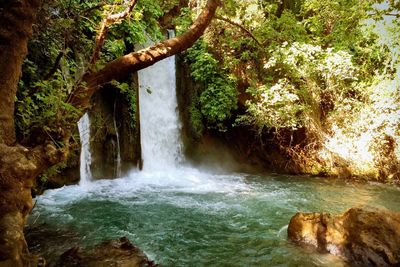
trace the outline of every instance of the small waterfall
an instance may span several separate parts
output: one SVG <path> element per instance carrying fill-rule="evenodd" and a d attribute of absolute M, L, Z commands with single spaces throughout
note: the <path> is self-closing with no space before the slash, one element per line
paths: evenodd
<path fill-rule="evenodd" d="M 178 164 L 182 162 L 182 146 L 180 138 L 180 124 L 177 112 L 176 81 L 176 75 L 175 56 L 171 56 L 149 67 L 138 72 L 139 80 L 139 96 L 140 102 L 139 109 L 141 121 L 141 140 L 142 148 L 143 170 L 158 170 L 174 169 Z M 169 38 L 174 36 L 173 31 L 169 31 Z"/>
<path fill-rule="evenodd" d="M 115 177 L 121 177 L 121 160 L 120 149 L 120 145 L 119 134 L 116 121 L 116 111 L 117 97 L 115 98 L 114 107 L 113 122 L 116 135 L 116 143 L 117 153 L 115 161 L 116 161 L 115 168 L 115 173 L 114 171 Z"/>
<path fill-rule="evenodd" d="M 89 183 L 92 178 L 91 170 L 90 167 L 91 163 L 90 142 L 90 123 L 88 113 L 85 113 L 78 122 L 78 127 L 81 144 L 80 165 L 80 185 L 84 185 L 88 183 Z"/>

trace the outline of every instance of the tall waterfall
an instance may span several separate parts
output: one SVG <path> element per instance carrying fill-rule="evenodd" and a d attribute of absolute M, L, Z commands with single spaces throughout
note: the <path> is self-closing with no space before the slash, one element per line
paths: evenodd
<path fill-rule="evenodd" d="M 174 168 L 182 161 L 182 146 L 180 138 L 180 124 L 177 112 L 176 81 L 176 75 L 175 56 L 171 56 L 149 67 L 138 72 L 139 80 L 139 101 L 141 124 L 141 137 L 143 166 L 143 170 L 159 171 Z M 173 37 L 171 31 L 169 37 Z"/>
<path fill-rule="evenodd" d="M 88 113 L 85 113 L 78 122 L 78 126 L 80 139 L 81 143 L 80 166 L 80 185 L 84 185 L 88 183 L 92 178 L 91 170 L 90 167 L 91 163 L 90 142 L 90 123 Z"/>
<path fill-rule="evenodd" d="M 114 103 L 113 120 L 114 127 L 116 135 L 116 149 L 117 149 L 116 153 L 117 153 L 115 161 L 116 161 L 114 174 L 116 178 L 121 176 L 121 162 L 120 145 L 119 134 L 116 119 L 116 110 L 117 98 L 116 98 Z"/>

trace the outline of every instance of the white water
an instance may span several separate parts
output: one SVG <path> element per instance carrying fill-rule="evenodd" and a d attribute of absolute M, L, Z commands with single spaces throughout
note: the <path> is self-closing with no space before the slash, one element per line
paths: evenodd
<path fill-rule="evenodd" d="M 115 177 L 121 177 L 121 160 L 120 149 L 120 145 L 119 134 L 117 125 L 116 120 L 116 111 L 117 97 L 115 100 L 114 107 L 113 122 L 116 135 L 116 145 L 117 151 L 115 169 L 115 173 L 114 171 Z"/>
<path fill-rule="evenodd" d="M 143 166 L 143 171 L 158 171 L 173 170 L 181 164 L 183 159 L 181 151 L 182 147 L 180 137 L 180 125 L 177 112 L 176 81 L 175 56 L 172 56 L 138 72 L 139 80 L 139 101 L 141 124 L 141 138 Z"/>
<path fill-rule="evenodd" d="M 89 183 L 92 178 L 91 170 L 90 167 L 91 163 L 90 142 L 90 122 L 89 118 L 88 113 L 85 113 L 78 122 L 78 126 L 80 139 L 81 143 L 80 166 L 80 185 L 85 185 Z"/>

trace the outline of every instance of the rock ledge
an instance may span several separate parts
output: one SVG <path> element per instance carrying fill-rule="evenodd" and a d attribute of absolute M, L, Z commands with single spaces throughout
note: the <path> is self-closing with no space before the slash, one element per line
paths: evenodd
<path fill-rule="evenodd" d="M 288 238 L 296 243 L 314 247 L 320 252 L 328 252 L 338 256 L 349 262 L 363 266 L 400 266 L 400 213 L 382 209 L 362 208 L 351 208 L 342 214 L 335 216 L 328 213 L 298 213 L 291 218 L 288 228 Z"/>

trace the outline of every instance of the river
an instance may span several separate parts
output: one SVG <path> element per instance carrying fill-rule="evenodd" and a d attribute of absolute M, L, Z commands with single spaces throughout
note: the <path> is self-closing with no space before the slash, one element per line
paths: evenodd
<path fill-rule="evenodd" d="M 394 210 L 400 210 L 400 189 L 378 184 L 359 184 L 321 178 L 285 176 L 279 175 L 213 174 L 190 168 L 183 168 L 172 173 L 152 172 L 132 172 L 128 177 L 112 180 L 102 180 L 96 181 L 85 187 L 76 185 L 48 191 L 37 199 L 37 203 L 31 219 L 37 224 L 46 223 L 46 227 L 53 229 L 65 228 L 77 233 L 80 237 L 79 243 L 84 246 L 91 246 L 103 240 L 126 236 L 154 260 L 164 266 L 347 266 L 338 258 L 325 254 L 314 253 L 295 246 L 286 240 L 286 227 L 292 215 L 299 211 L 313 211 L 342 212 L 348 208 L 359 205 L 368 205 L 384 207 Z"/>

